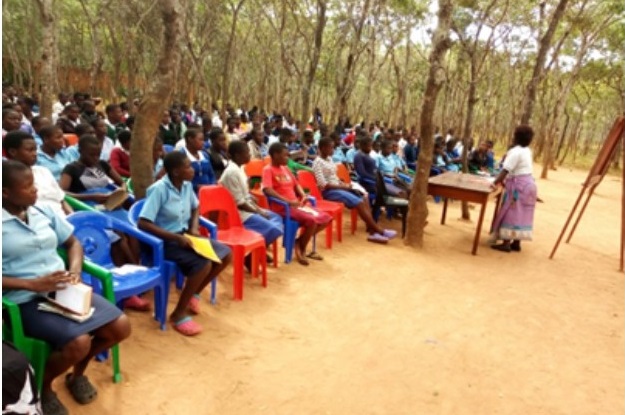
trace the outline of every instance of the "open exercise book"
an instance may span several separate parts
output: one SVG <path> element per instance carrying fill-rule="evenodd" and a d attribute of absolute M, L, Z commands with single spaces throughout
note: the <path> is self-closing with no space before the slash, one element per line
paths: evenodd
<path fill-rule="evenodd" d="M 183 235 L 188 238 L 191 242 L 193 250 L 198 254 L 214 262 L 221 263 L 221 259 L 217 255 L 209 239 L 195 236 L 188 234 Z"/>

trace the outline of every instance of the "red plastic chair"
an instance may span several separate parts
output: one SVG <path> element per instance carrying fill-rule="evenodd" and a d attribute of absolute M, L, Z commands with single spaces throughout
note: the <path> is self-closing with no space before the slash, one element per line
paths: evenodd
<path fill-rule="evenodd" d="M 220 185 L 202 186 L 199 193 L 199 212 L 202 217 L 211 212 L 225 212 L 227 216 L 228 229 L 218 231 L 218 240 L 229 246 L 233 252 L 234 282 L 234 300 L 243 300 L 243 290 L 244 258 L 248 253 L 252 252 L 252 277 L 258 277 L 259 262 L 262 270 L 262 286 L 267 287 L 267 268 L 265 240 L 260 234 L 244 229 L 234 200 L 228 190 Z"/>
<path fill-rule="evenodd" d="M 341 163 L 337 163 L 337 175 L 341 181 L 347 184 L 351 184 L 351 177 L 348 169 L 345 165 Z M 357 209 L 353 208 L 351 211 L 351 234 L 355 234 L 357 227 L 358 218 L 358 214 Z"/>
<path fill-rule="evenodd" d="M 79 140 L 79 137 L 75 134 L 64 134 L 64 140 L 66 144 L 66 146 L 72 146 L 77 144 Z"/>
<path fill-rule="evenodd" d="M 309 195 L 314 197 L 317 203 L 316 208 L 329 214 L 334 218 L 337 230 L 337 240 L 342 243 L 342 225 L 343 205 L 340 203 L 324 200 L 318 187 L 315 177 L 311 172 L 300 170 L 298 173 L 298 179 L 299 183 L 304 189 L 309 191 Z M 332 247 L 332 223 L 326 229 L 326 248 L 331 249 Z"/>
<path fill-rule="evenodd" d="M 255 178 L 253 179 L 261 179 L 263 170 L 265 164 L 263 160 L 250 160 L 244 167 L 245 173 L 249 179 Z M 253 186 L 254 189 L 260 188 L 260 181 Z"/>

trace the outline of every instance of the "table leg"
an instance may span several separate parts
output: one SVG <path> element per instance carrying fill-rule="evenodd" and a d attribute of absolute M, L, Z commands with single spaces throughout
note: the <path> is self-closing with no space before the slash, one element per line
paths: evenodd
<path fill-rule="evenodd" d="M 499 212 L 501 199 L 502 193 L 501 193 L 496 197 L 495 202 L 496 204 L 491 223 L 490 232 L 491 234 L 494 230 L 494 227 L 495 221 Z"/>
<path fill-rule="evenodd" d="M 448 204 L 448 198 L 444 198 L 443 213 L 442 211 L 441 225 L 444 225 L 445 223 L 447 210 Z"/>
<path fill-rule="evenodd" d="M 478 218 L 477 228 L 474 240 L 472 254 L 475 255 L 477 254 L 478 245 L 479 243 L 482 226 L 483 221 L 486 207 L 487 203 L 487 199 L 486 201 L 482 202 L 479 219 Z"/>

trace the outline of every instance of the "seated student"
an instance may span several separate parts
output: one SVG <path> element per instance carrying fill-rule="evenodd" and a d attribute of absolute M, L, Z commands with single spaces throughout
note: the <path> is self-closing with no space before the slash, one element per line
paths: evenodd
<path fill-rule="evenodd" d="M 18 112 L 11 108 L 4 108 L 2 115 L 2 136 L 4 137 L 9 132 L 13 131 L 20 130 L 21 122 L 21 117 Z"/>
<path fill-rule="evenodd" d="M 368 241 L 379 243 L 385 243 L 396 236 L 396 232 L 392 230 L 387 230 L 380 227 L 373 219 L 370 208 L 367 195 L 362 187 L 358 185 L 354 186 L 341 182 L 337 175 L 337 168 L 331 157 L 334 151 L 334 145 L 331 139 L 327 138 L 322 138 L 319 143 L 320 155 L 313 163 L 313 171 L 318 185 L 322 193 L 324 199 L 341 203 L 345 205 L 348 209 L 356 208 L 361 218 L 366 224 L 366 229 L 369 234 Z"/>
<path fill-rule="evenodd" d="M 488 172 L 488 162 L 487 158 L 488 148 L 487 143 L 483 141 L 479 144 L 478 148 L 472 151 L 469 157 L 468 163 L 470 172 L 473 173 L 484 172 Z"/>
<path fill-rule="evenodd" d="M 409 134 L 407 142 L 403 149 L 404 157 L 406 164 L 409 169 L 416 170 L 416 166 L 418 159 L 418 147 L 416 141 L 415 135 Z"/>
<path fill-rule="evenodd" d="M 242 167 L 250 161 L 250 152 L 246 143 L 241 140 L 237 140 L 230 143 L 228 152 L 231 160 L 221 176 L 219 183 L 227 189 L 232 195 L 237 205 L 243 226 L 247 229 L 261 234 L 264 238 L 267 246 L 270 245 L 283 234 L 283 222 L 281 217 L 276 213 L 260 208 L 257 204 L 253 196 L 249 193 L 248 181 L 247 176 Z"/>
<path fill-rule="evenodd" d="M 65 149 L 65 144 L 62 130 L 57 126 L 48 126 L 40 130 L 42 140 L 42 144 L 37 150 L 37 165 L 43 167 L 44 167 L 50 171 L 55 180 L 59 180 L 62 172 L 66 165 L 72 162 L 72 159 Z"/>
<path fill-rule="evenodd" d="M 456 148 L 456 144 L 457 144 L 455 139 L 451 139 L 445 143 L 446 168 L 448 171 L 457 172 L 461 171 L 462 162 L 462 158 Z"/>
<path fill-rule="evenodd" d="M 299 185 L 290 170 L 286 166 L 290 156 L 286 147 L 283 143 L 275 143 L 270 146 L 269 152 L 271 159 L 271 164 L 264 167 L 262 179 L 262 190 L 268 196 L 273 197 L 289 204 L 291 218 L 305 228 L 295 242 L 295 252 L 298 263 L 305 266 L 309 265 L 307 258 L 318 260 L 324 259 L 317 252 L 313 251 L 309 254 L 305 254 L 308 244 L 314 235 L 320 232 L 328 226 L 332 220 L 331 216 L 324 212 L 316 210 L 309 205 L 307 197 L 303 189 Z M 282 216 L 285 215 L 284 207 L 273 203 L 271 209 Z"/>
<path fill-rule="evenodd" d="M 37 206 L 45 206 L 62 216 L 72 213 L 72 209 L 64 200 L 65 194 L 48 168 L 36 164 L 38 158 L 36 142 L 32 136 L 25 132 L 19 130 L 8 133 L 3 142 L 3 148 L 8 159 L 18 161 L 31 168 L 37 190 Z M 58 129 L 58 127 L 51 126 L 50 128 Z"/>
<path fill-rule="evenodd" d="M 373 140 L 368 137 L 363 137 L 360 141 L 360 151 L 354 156 L 354 167 L 359 179 L 359 183 L 370 193 L 376 193 L 377 167 L 376 159 L 370 156 L 372 150 Z M 386 190 L 393 196 L 406 197 L 406 193 L 401 189 L 394 185 L 389 183 L 385 183 Z"/>
<path fill-rule="evenodd" d="M 95 136 L 100 142 L 102 147 L 101 152 L 100 159 L 109 163 L 110 159 L 110 155 L 115 145 L 113 140 L 107 136 L 107 126 L 104 120 L 99 118 L 94 120 L 91 124 L 95 131 Z"/>
<path fill-rule="evenodd" d="M 46 364 L 41 395 L 43 413 L 48 414 L 68 414 L 67 410 L 52 389 L 53 380 L 73 367 L 73 371 L 65 376 L 64 383 L 70 394 L 78 403 L 87 404 L 97 398 L 97 390 L 85 375 L 86 368 L 96 355 L 130 336 L 130 322 L 115 305 L 94 293 L 90 302 L 95 310 L 93 316 L 81 323 L 56 314 L 38 310 L 38 304 L 44 301 L 40 294 L 60 289 L 67 284 L 79 282 L 82 269 L 83 251 L 79 242 L 72 234 L 73 228 L 65 219 L 46 207 L 33 207 L 38 197 L 31 170 L 25 164 L 10 160 L 2 163 L 3 213 L 2 274 L 3 297 L 19 305 L 25 335 L 50 343 L 52 351 Z M 69 271 L 65 270 L 64 262 L 57 253 L 57 248 L 62 246 L 67 250 Z"/>
<path fill-rule="evenodd" d="M 210 163 L 216 179 L 218 181 L 228 163 L 227 152 L 227 143 L 226 136 L 222 130 L 218 128 L 215 128 L 211 131 L 210 136 L 211 146 L 209 152 Z"/>
<path fill-rule="evenodd" d="M 185 145 L 180 151 L 187 156 L 194 171 L 194 176 L 192 180 L 192 186 L 196 194 L 198 192 L 200 187 L 204 185 L 216 184 L 216 178 L 211 164 L 209 155 L 202 149 L 204 145 L 202 132 L 199 129 L 191 128 L 185 132 Z"/>
<path fill-rule="evenodd" d="M 493 141 L 489 140 L 485 141 L 488 150 L 487 151 L 487 157 L 486 155 L 487 163 L 486 161 L 487 167 L 491 172 L 495 170 L 495 160 L 494 149 L 494 145 Z"/>
<path fill-rule="evenodd" d="M 447 158 L 445 154 L 444 147 L 444 143 L 436 143 L 434 149 L 433 161 L 432 168 L 436 169 L 436 173 L 439 174 L 447 171 Z"/>
<path fill-rule="evenodd" d="M 56 125 L 61 128 L 64 134 L 76 134 L 75 128 L 80 124 L 80 109 L 78 105 L 74 104 L 68 104 L 64 109 L 61 116 L 57 120 Z"/>
<path fill-rule="evenodd" d="M 117 138 L 120 145 L 119 147 L 114 147 L 110 155 L 110 165 L 119 175 L 126 178 L 130 177 L 130 155 L 131 133 L 129 130 L 123 130 L 118 133 Z"/>
<path fill-rule="evenodd" d="M 376 161 L 377 169 L 381 172 L 383 176 L 388 177 L 393 179 L 393 184 L 385 183 L 388 192 L 394 196 L 403 197 L 408 196 L 410 189 L 407 182 L 398 176 L 400 169 L 397 164 L 392 152 L 393 144 L 390 140 L 384 140 L 381 144 L 381 151 Z"/>
<path fill-rule="evenodd" d="M 76 161 L 80 158 L 80 154 L 78 148 L 78 143 L 67 147 L 67 142 L 63 151 L 64 155 L 72 162 Z M 89 124 L 82 123 L 75 127 L 76 134 L 79 138 L 87 134 L 91 135 L 95 135 L 95 129 Z"/>
<path fill-rule="evenodd" d="M 314 133 L 310 130 L 305 130 L 302 137 L 302 142 L 303 142 L 302 146 L 303 150 L 306 155 L 306 161 L 308 162 L 315 161 L 313 160 L 319 156 L 318 146 L 314 142 Z"/>
<path fill-rule="evenodd" d="M 164 167 L 167 174 L 148 188 L 145 203 L 139 215 L 138 227 L 143 230 L 152 234 L 164 241 L 164 258 L 175 263 L 187 278 L 176 307 L 169 317 L 175 330 L 186 336 L 198 335 L 203 328 L 189 316 L 187 310 L 196 316 L 200 311 L 200 293 L 231 262 L 231 252 L 229 248 L 215 240 L 210 240 L 214 250 L 222 263 L 213 262 L 196 253 L 193 249 L 190 241 L 184 234 L 199 236 L 199 219 L 198 210 L 199 202 L 193 190 L 192 180 L 195 174 L 190 161 L 182 152 L 171 152 L 164 157 Z"/>
<path fill-rule="evenodd" d="M 268 154 L 268 148 L 264 141 L 264 136 L 263 131 L 259 130 L 254 130 L 250 133 L 251 137 L 248 143 L 251 159 L 257 160 L 261 160 L 265 158 Z"/>
<path fill-rule="evenodd" d="M 165 175 L 165 171 L 163 165 L 163 153 L 164 155 L 162 138 L 158 134 L 155 138 L 153 146 L 153 176 L 154 180 L 158 180 Z"/>
<path fill-rule="evenodd" d="M 407 175 L 409 174 L 407 166 L 400 154 L 403 151 L 399 147 L 398 141 L 392 141 L 391 158 L 395 164 L 398 172 L 401 172 Z"/>
<path fill-rule="evenodd" d="M 349 169 L 352 170 L 354 169 L 354 160 L 355 156 L 359 150 L 360 146 L 360 140 L 363 136 L 362 134 L 355 139 L 353 147 L 348 150 L 345 155 L 346 159 L 346 163 Z"/>
<path fill-rule="evenodd" d="M 281 143 L 282 141 L 282 136 L 287 137 L 287 142 L 285 143 L 289 152 L 290 159 L 298 163 L 305 164 L 307 157 L 306 152 L 297 140 L 297 137 L 293 130 L 289 128 L 284 128 L 285 132 L 281 132 Z"/>
<path fill-rule="evenodd" d="M 333 141 L 334 145 L 334 152 L 332 156 L 332 161 L 335 163 L 346 163 L 347 161 L 345 154 L 343 150 L 343 144 L 339 135 L 335 132 L 330 134 L 329 138 Z"/>
<path fill-rule="evenodd" d="M 177 142 L 180 138 L 174 124 L 172 122 L 169 110 L 164 110 L 162 115 L 161 122 L 159 126 L 159 131 L 163 140 L 163 144 L 175 146 Z"/>
<path fill-rule="evenodd" d="M 37 144 L 37 146 L 41 146 L 43 142 L 40 133 L 43 128 L 52 125 L 49 119 L 45 117 L 41 116 L 34 116 L 31 122 L 33 130 L 34 131 L 33 136 Z"/>

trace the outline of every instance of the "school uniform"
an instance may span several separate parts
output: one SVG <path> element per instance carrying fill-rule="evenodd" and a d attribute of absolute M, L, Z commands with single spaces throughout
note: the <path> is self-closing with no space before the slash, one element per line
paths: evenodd
<path fill-rule="evenodd" d="M 3 209 L 2 230 L 3 241 L 12 241 L 2 244 L 2 275 L 23 279 L 34 279 L 58 271 L 65 270 L 65 263 L 55 251 L 71 237 L 74 227 L 48 207 L 29 207 L 27 211 L 28 224 Z M 25 334 L 45 341 L 51 344 L 54 349 L 59 349 L 78 336 L 92 332 L 98 328 L 115 320 L 122 314 L 120 310 L 105 299 L 96 294 L 92 294 L 92 305 L 95 309 L 94 315 L 86 321 L 79 323 L 56 314 L 37 310 L 38 304 L 45 300 L 37 293 L 26 290 L 3 290 L 3 297 L 19 305 Z"/>
<path fill-rule="evenodd" d="M 199 207 L 199 201 L 193 190 L 192 182 L 183 182 L 180 190 L 175 187 L 167 175 L 153 184 L 148 188 L 144 205 L 139 215 L 140 217 L 171 233 L 184 234 L 189 230 L 189 223 L 193 211 Z M 206 266 L 208 260 L 191 249 L 182 248 L 177 242 L 164 240 L 164 255 L 166 259 L 175 262 L 185 276 L 193 275 Z M 231 250 L 225 245 L 215 240 L 210 239 L 213 248 L 218 257 L 223 260 L 230 254 Z"/>
<path fill-rule="evenodd" d="M 341 182 L 337 175 L 337 169 L 336 165 L 330 158 L 324 159 L 321 157 L 317 157 L 313 163 L 313 170 L 317 184 L 322 192 L 323 198 L 332 201 L 342 203 L 347 208 L 351 209 L 357 206 L 362 202 L 363 198 L 357 195 L 358 189 L 353 190 L 332 188 L 325 189 L 327 185 L 339 185 Z"/>
<path fill-rule="evenodd" d="M 250 150 L 250 153 L 251 159 L 259 159 L 261 160 L 265 158 L 268 154 L 268 148 L 266 144 L 257 144 L 255 141 L 251 140 L 248 142 L 248 146 Z"/>
<path fill-rule="evenodd" d="M 194 176 L 192 183 L 193 190 L 197 193 L 201 186 L 215 184 L 217 180 L 208 155 L 204 150 L 200 150 L 197 157 L 192 154 L 185 147 L 180 150 L 185 153 L 189 159 L 194 170 Z"/>
<path fill-rule="evenodd" d="M 67 155 L 64 151 L 60 151 L 51 156 L 41 150 L 41 148 L 38 148 L 37 153 L 37 158 L 36 165 L 47 168 L 52 174 L 54 178 L 58 181 L 65 166 L 72 162 L 72 161 Z"/>
<path fill-rule="evenodd" d="M 228 164 L 227 158 L 220 152 L 216 148 L 211 148 L 209 152 L 210 162 L 212 168 L 217 181 L 221 176 L 221 175 Z"/>
<path fill-rule="evenodd" d="M 238 210 L 244 228 L 258 233 L 262 235 L 267 245 L 271 244 L 283 234 L 283 222 L 281 217 L 277 214 L 273 212 L 267 212 L 269 217 L 266 218 L 262 215 L 239 209 Z M 231 194 L 235 202 L 238 206 L 247 202 L 256 205 L 254 198 L 248 191 L 247 176 L 241 167 L 231 161 L 224 171 L 219 181 Z"/>
<path fill-rule="evenodd" d="M 332 161 L 336 163 L 346 163 L 347 161 L 345 154 L 342 148 L 338 147 L 334 149 L 334 152 L 332 156 Z"/>
<path fill-rule="evenodd" d="M 107 136 L 105 136 L 103 141 L 102 144 L 102 148 L 101 152 L 100 159 L 101 160 L 108 162 L 110 160 L 110 156 L 112 151 L 115 147 L 115 143 L 112 139 Z"/>
<path fill-rule="evenodd" d="M 65 194 L 51 173 L 47 168 L 40 166 L 32 166 L 31 170 L 33 174 L 34 182 L 37 189 L 37 206 L 47 206 L 56 213 L 61 216 L 65 216 L 62 206 Z"/>

